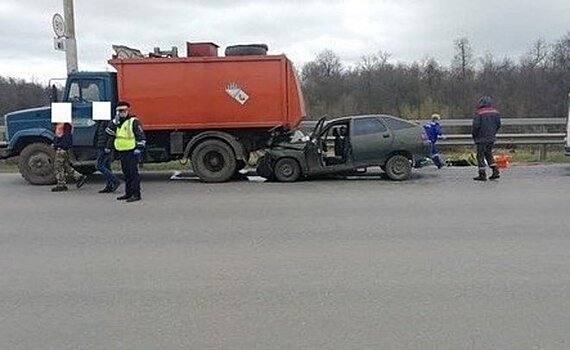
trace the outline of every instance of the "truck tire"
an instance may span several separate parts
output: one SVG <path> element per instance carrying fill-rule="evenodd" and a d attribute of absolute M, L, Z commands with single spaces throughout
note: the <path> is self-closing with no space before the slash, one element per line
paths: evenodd
<path fill-rule="evenodd" d="M 403 181 L 409 179 L 411 175 L 412 168 L 410 160 L 406 157 L 402 155 L 394 155 L 387 161 L 385 167 L 385 171 L 388 177 L 392 180 L 399 181 Z"/>
<path fill-rule="evenodd" d="M 18 166 L 21 174 L 25 180 L 34 185 L 50 185 L 55 183 L 56 181 L 54 169 L 55 151 L 52 146 L 46 143 L 32 143 L 24 148 L 20 154 Z"/>
<path fill-rule="evenodd" d="M 228 46 L 225 50 L 225 56 L 239 56 L 260 55 L 266 55 L 269 47 L 265 44 L 249 44 L 247 45 L 238 45 Z"/>
<path fill-rule="evenodd" d="M 277 161 L 274 167 L 274 171 L 273 171 L 275 179 L 280 182 L 293 182 L 297 181 L 300 177 L 301 173 L 301 169 L 299 163 L 295 159 L 291 158 L 282 158 Z"/>
<path fill-rule="evenodd" d="M 226 143 L 220 140 L 214 140 L 210 139 L 204 141 L 197 145 L 192 153 L 191 158 L 192 166 L 195 173 L 202 181 L 212 183 L 225 182 L 229 181 L 236 171 L 237 168 L 235 155 L 231 147 Z"/>

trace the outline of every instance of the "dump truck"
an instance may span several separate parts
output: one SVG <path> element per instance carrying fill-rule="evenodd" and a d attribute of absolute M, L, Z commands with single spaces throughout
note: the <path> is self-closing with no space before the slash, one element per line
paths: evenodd
<path fill-rule="evenodd" d="M 117 72 L 73 72 L 68 75 L 61 102 L 71 102 L 74 131 L 74 145 L 71 158 L 73 167 L 84 175 L 95 172 L 95 139 L 98 122 L 92 119 L 93 102 L 110 101 L 113 111 L 117 102 L 123 100 L 131 103 L 132 111 L 143 124 L 147 137 L 147 146 L 143 159 L 145 163 L 156 163 L 177 160 L 189 160 L 196 175 L 205 182 L 223 182 L 229 180 L 245 167 L 252 152 L 265 148 L 276 138 L 297 127 L 305 115 L 303 97 L 293 64 L 285 55 L 267 55 L 262 44 L 228 47 L 223 57 L 218 55 L 218 46 L 212 43 L 187 43 L 187 57 L 177 57 L 177 52 L 166 54 L 160 51 L 146 55 L 125 51 L 122 46 L 108 62 Z M 32 184 L 51 184 L 55 182 L 53 167 L 54 151 L 51 146 L 54 135 L 51 122 L 51 107 L 43 107 L 12 112 L 5 115 L 5 140 L 0 145 L 0 159 L 19 156 L 19 169 L 23 177 Z"/>

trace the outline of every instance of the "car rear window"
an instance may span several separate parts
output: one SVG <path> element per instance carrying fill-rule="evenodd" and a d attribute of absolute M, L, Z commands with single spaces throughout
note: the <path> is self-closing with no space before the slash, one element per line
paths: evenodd
<path fill-rule="evenodd" d="M 410 122 L 394 118 L 388 117 L 382 117 L 383 120 L 388 127 L 393 130 L 399 130 L 403 129 L 416 127 L 416 125 Z"/>
<path fill-rule="evenodd" d="M 355 136 L 372 134 L 379 133 L 387 131 L 386 127 L 376 118 L 363 118 L 359 119 L 354 119 L 354 134 Z"/>

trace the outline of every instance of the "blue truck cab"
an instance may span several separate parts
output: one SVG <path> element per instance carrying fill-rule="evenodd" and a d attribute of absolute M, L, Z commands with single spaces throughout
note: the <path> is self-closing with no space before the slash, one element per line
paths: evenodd
<path fill-rule="evenodd" d="M 28 109 L 11 112 L 4 116 L 5 130 L 5 141 L 0 142 L 0 159 L 4 159 L 19 156 L 18 165 L 20 172 L 25 179 L 32 184 L 39 185 L 51 184 L 55 182 L 54 167 L 53 168 L 55 151 L 52 146 L 54 138 L 53 125 L 51 121 L 51 107 L 47 106 L 38 108 Z M 95 145 L 98 122 L 92 120 L 92 101 L 110 101 L 114 110 L 117 100 L 117 92 L 116 73 L 110 72 L 73 72 L 68 76 L 61 102 L 72 102 L 73 138 L 74 145 L 71 156 L 72 165 L 79 173 L 90 174 L 95 171 L 96 150 Z"/>

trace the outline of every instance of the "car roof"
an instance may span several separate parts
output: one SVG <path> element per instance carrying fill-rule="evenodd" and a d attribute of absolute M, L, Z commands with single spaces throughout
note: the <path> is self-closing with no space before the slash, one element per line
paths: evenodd
<path fill-rule="evenodd" d="M 392 118 L 408 122 L 414 124 L 416 124 L 414 122 L 401 118 L 392 115 L 384 114 L 368 114 L 364 115 L 360 115 L 348 116 L 337 118 L 331 120 L 326 122 L 327 124 L 332 123 L 343 121 L 347 121 L 351 120 L 368 118 L 375 117 L 385 117 Z"/>

